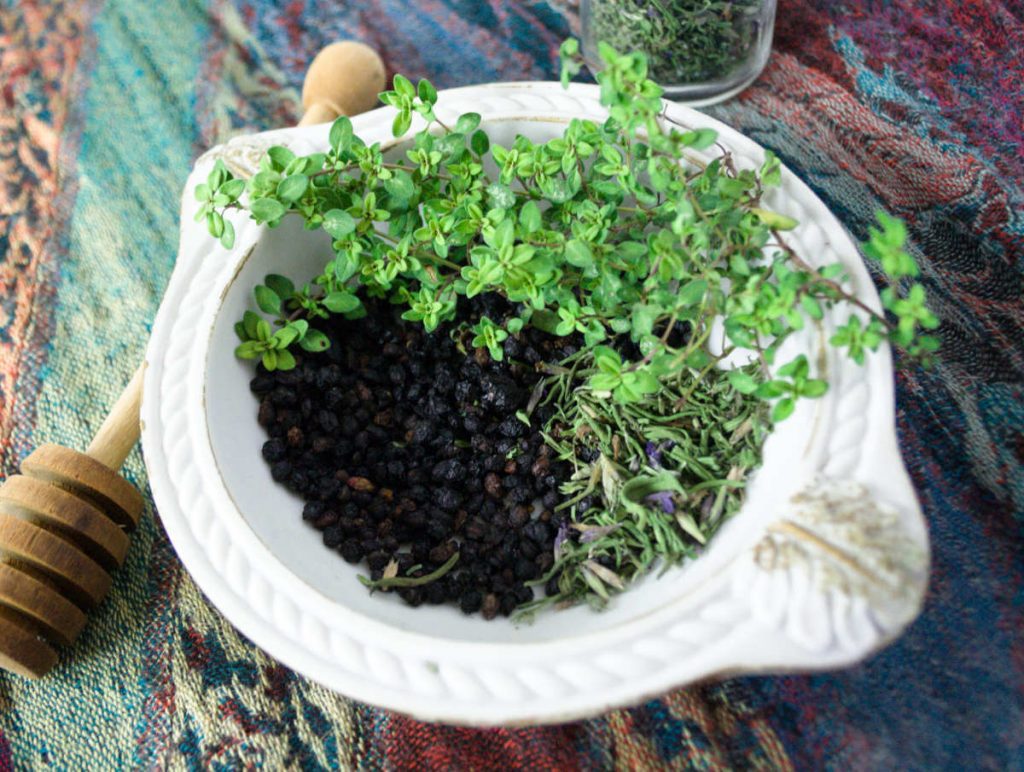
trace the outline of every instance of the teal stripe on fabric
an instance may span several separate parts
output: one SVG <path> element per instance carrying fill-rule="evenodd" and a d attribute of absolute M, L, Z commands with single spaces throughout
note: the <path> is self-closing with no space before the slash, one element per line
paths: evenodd
<path fill-rule="evenodd" d="M 119 1 L 107 3 L 96 16 L 91 34 L 97 39 L 95 64 L 82 112 L 85 122 L 78 161 L 79 189 L 70 226 L 68 257 L 61 267 L 61 285 L 50 354 L 39 399 L 35 443 L 56 442 L 82 449 L 142 357 L 151 324 L 177 252 L 179 197 L 195 153 L 194 93 L 209 27 L 203 4 L 181 0 L 141 3 Z M 166 635 L 167 620 L 150 614 L 149 597 L 152 593 L 151 552 L 158 530 L 148 511 L 105 603 L 94 613 L 73 652 L 65 652 L 59 667 L 40 683 L 9 679 L 6 708 L 27 716 L 52 715 L 53 722 L 22 721 L 9 739 L 17 759 L 46 759 L 60 768 L 119 768 L 137 765 L 137 727 L 156 732 L 161 718 L 144 714 L 146 692 L 143 688 L 146 640 Z M 126 476 L 137 485 L 147 484 L 140 452 L 134 451 L 126 466 Z"/>

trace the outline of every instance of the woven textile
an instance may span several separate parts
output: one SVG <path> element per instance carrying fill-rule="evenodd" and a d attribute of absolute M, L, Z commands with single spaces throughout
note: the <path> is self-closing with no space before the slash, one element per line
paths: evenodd
<path fill-rule="evenodd" d="M 855 668 L 823 675 L 743 678 L 676 691 L 636 708 L 565 726 L 481 731 L 424 724 L 335 695 L 267 658 L 209 606 L 184 570 L 150 510 L 107 600 L 93 616 L 74 652 L 42 683 L 0 674 L 0 768 L 237 767 L 496 768 L 1024 768 L 1024 303 L 1024 67 L 1024 4 L 993 0 L 782 1 L 773 55 L 764 76 L 738 99 L 710 111 L 775 152 L 818 192 L 856 238 L 863 238 L 876 208 L 907 219 L 913 250 L 942 323 L 943 354 L 935 370 L 904 369 L 896 376 L 899 442 L 929 523 L 933 549 L 933 579 L 923 615 L 897 643 Z M 365 0 L 349 3 L 272 0 L 3 0 L 0 4 L 0 477 L 11 473 L 35 445 L 48 440 L 83 448 L 140 357 L 176 252 L 178 198 L 191 162 L 203 149 L 235 133 L 287 125 L 296 119 L 303 68 L 319 47 L 336 38 L 357 37 L 379 49 L 390 68 L 448 87 L 486 81 L 553 78 L 558 44 L 575 25 L 575 4 L 532 0 Z M 125 467 L 131 481 L 146 489 L 142 455 L 135 450 Z"/>

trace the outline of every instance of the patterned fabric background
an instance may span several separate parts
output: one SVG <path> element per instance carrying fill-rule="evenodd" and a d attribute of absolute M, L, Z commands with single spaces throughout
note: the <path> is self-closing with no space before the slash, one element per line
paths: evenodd
<path fill-rule="evenodd" d="M 39 684 L 0 674 L 0 768 L 237 767 L 638 768 L 1024 768 L 1024 306 L 1021 299 L 1024 259 L 1024 4 L 994 0 L 782 1 L 772 58 L 763 77 L 740 98 L 710 111 L 776 152 L 823 197 L 855 237 L 862 238 L 875 208 L 906 217 L 925 280 L 943 322 L 944 355 L 937 369 L 896 376 L 900 443 L 930 525 L 934 554 L 932 585 L 924 614 L 896 644 L 855 668 L 825 675 L 738 679 L 678 691 L 639 707 L 560 727 L 479 731 L 424 724 L 344 699 L 272 662 L 223 621 L 184 572 L 153 513 L 148 513 L 110 596 L 56 672 Z M 36 444 L 49 440 L 83 447 L 139 358 L 176 253 L 178 197 L 191 162 L 202 150 L 234 133 L 292 123 L 305 64 L 318 48 L 335 38 L 356 37 L 378 48 L 391 68 L 449 87 L 482 81 L 553 78 L 558 43 L 575 25 L 575 3 L 534 0 L 367 0 L 343 4 L 306 0 L 0 0 L 0 476 L 7 476 Z M 126 465 L 130 480 L 145 488 L 145 468 L 137 450 Z"/>

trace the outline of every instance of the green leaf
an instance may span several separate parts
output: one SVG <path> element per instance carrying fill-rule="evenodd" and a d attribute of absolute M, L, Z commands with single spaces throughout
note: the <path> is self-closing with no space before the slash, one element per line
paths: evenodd
<path fill-rule="evenodd" d="M 213 237 L 218 239 L 222 236 L 224 229 L 224 219 L 217 211 L 212 211 L 207 214 L 207 227 L 209 232 Z"/>
<path fill-rule="evenodd" d="M 324 306 L 334 313 L 346 313 L 352 311 L 357 308 L 360 304 L 358 297 L 349 292 L 339 291 L 335 291 L 327 295 L 323 300 Z"/>
<path fill-rule="evenodd" d="M 323 333 L 315 329 L 309 329 L 300 341 L 300 346 L 303 350 L 311 352 L 318 352 L 326 350 L 331 345 L 328 337 Z"/>
<path fill-rule="evenodd" d="M 767 187 L 773 187 L 781 184 L 781 165 L 778 159 L 772 151 L 766 149 L 765 154 L 766 159 L 761 168 L 760 173 L 762 184 Z"/>
<path fill-rule="evenodd" d="M 309 162 L 307 157 L 302 156 L 295 158 L 290 162 L 288 164 L 282 172 L 283 176 L 289 176 L 304 173 Z"/>
<path fill-rule="evenodd" d="M 283 171 L 295 158 L 295 154 L 287 148 L 282 146 L 275 146 L 268 149 L 267 154 L 272 163 L 273 167 L 276 171 Z"/>
<path fill-rule="evenodd" d="M 355 320 L 363 318 L 367 315 L 367 311 L 364 305 L 360 303 L 358 307 L 352 311 L 344 313 L 344 318 L 348 320 Z"/>
<path fill-rule="evenodd" d="M 655 321 L 661 312 L 661 307 L 639 303 L 632 307 L 629 329 L 631 334 L 631 339 L 636 342 L 647 336 L 651 335 L 653 331 L 653 326 Z"/>
<path fill-rule="evenodd" d="M 273 315 L 278 315 L 281 311 L 281 299 L 273 290 L 266 286 L 262 285 L 257 285 L 254 289 L 254 294 L 258 307 L 265 313 Z"/>
<path fill-rule="evenodd" d="M 469 112 L 460 116 L 457 121 L 454 128 L 455 132 L 467 135 L 475 131 L 480 124 L 481 120 L 480 114 L 473 112 Z"/>
<path fill-rule="evenodd" d="M 259 342 L 250 340 L 242 343 L 235 348 L 235 356 L 242 359 L 253 359 L 261 356 L 261 347 Z"/>
<path fill-rule="evenodd" d="M 549 309 L 545 308 L 539 310 L 535 310 L 530 319 L 530 324 L 539 329 L 550 334 L 556 334 L 556 329 L 559 324 L 559 317 Z"/>
<path fill-rule="evenodd" d="M 280 370 L 285 371 L 294 369 L 296 365 L 296 360 L 290 351 L 286 350 L 276 350 L 277 360 L 277 369 Z"/>
<path fill-rule="evenodd" d="M 512 246 L 515 240 L 514 227 L 512 221 L 506 219 L 501 221 L 495 228 L 492 240 L 494 248 L 500 249 Z"/>
<path fill-rule="evenodd" d="M 392 177 L 384 182 L 385 189 L 388 193 L 396 198 L 404 200 L 412 198 L 415 193 L 415 186 L 411 176 L 406 171 L 395 171 Z"/>
<path fill-rule="evenodd" d="M 628 379 L 631 383 L 632 388 L 640 393 L 645 394 L 654 393 L 660 390 L 660 384 L 656 376 L 652 373 L 645 369 L 640 369 L 629 373 L 633 378 Z"/>
<path fill-rule="evenodd" d="M 295 287 L 292 281 L 284 276 L 276 274 L 270 274 L 264 277 L 264 284 L 282 299 L 290 298 L 295 292 Z"/>
<path fill-rule="evenodd" d="M 594 350 L 594 358 L 595 364 L 601 372 L 612 374 L 618 376 L 621 370 L 622 364 L 621 358 L 617 351 L 608 346 L 597 346 Z"/>
<path fill-rule="evenodd" d="M 392 125 L 392 134 L 396 137 L 401 137 L 408 131 L 411 126 L 411 113 L 407 110 L 401 110 L 396 115 Z"/>
<path fill-rule="evenodd" d="M 601 372 L 591 376 L 587 383 L 588 387 L 596 391 L 610 391 L 617 387 L 621 382 L 621 376 L 614 374 Z"/>
<path fill-rule="evenodd" d="M 323 229 L 335 239 L 342 239 L 355 231 L 356 224 L 354 218 L 346 211 L 339 209 L 333 209 L 324 214 Z"/>
<path fill-rule="evenodd" d="M 437 102 L 438 95 L 436 89 L 429 80 L 422 79 L 418 82 L 418 86 L 417 90 L 419 98 L 422 102 L 432 105 Z"/>
<path fill-rule="evenodd" d="M 278 357 L 278 352 L 275 350 L 266 350 L 262 355 L 261 361 L 264 367 L 269 371 L 273 371 L 277 369 Z"/>
<path fill-rule="evenodd" d="M 503 209 L 511 208 L 515 203 L 516 197 L 509 186 L 499 182 L 495 182 L 488 186 L 487 192 L 491 202 L 494 206 Z"/>
<path fill-rule="evenodd" d="M 633 387 L 632 383 L 626 383 L 624 380 L 613 392 L 613 396 L 618 402 L 626 404 L 639 402 L 642 398 L 642 394 Z"/>
<path fill-rule="evenodd" d="M 490 148 L 490 143 L 488 135 L 482 130 L 478 130 L 472 134 L 470 141 L 470 146 L 473 152 L 478 156 L 482 156 L 486 154 Z"/>
<path fill-rule="evenodd" d="M 336 151 L 343 152 L 349 149 L 351 145 L 353 136 L 353 127 L 350 119 L 346 116 L 339 116 L 333 123 L 330 129 L 329 136 L 329 141 L 332 148 Z"/>
<path fill-rule="evenodd" d="M 297 329 L 289 325 L 276 331 L 273 337 L 275 348 L 281 349 L 286 348 L 294 342 L 299 337 L 299 333 Z"/>
<path fill-rule="evenodd" d="M 785 382 L 771 381 L 759 384 L 754 393 L 759 399 L 772 399 L 782 396 L 785 392 L 783 388 Z"/>
<path fill-rule="evenodd" d="M 223 230 L 220 238 L 220 242 L 223 248 L 228 250 L 233 247 L 235 239 L 235 232 L 234 227 L 230 221 L 225 220 L 223 223 Z"/>
<path fill-rule="evenodd" d="M 792 360 L 779 368 L 778 372 L 778 376 L 800 378 L 806 377 L 809 371 L 809 363 L 805 355 L 800 354 Z"/>
<path fill-rule="evenodd" d="M 400 74 L 396 74 L 393 79 L 393 88 L 398 94 L 410 98 L 416 97 L 416 91 L 409 79 Z"/>
<path fill-rule="evenodd" d="M 233 179 L 226 182 L 218 188 L 218 192 L 226 196 L 233 201 L 237 199 L 244 192 L 246 183 L 244 179 Z"/>
<path fill-rule="evenodd" d="M 768 227 L 775 230 L 787 231 L 796 228 L 799 223 L 794 219 L 776 212 L 759 208 L 753 208 L 749 211 L 754 214 Z"/>
<path fill-rule="evenodd" d="M 713 145 L 717 140 L 717 132 L 711 129 L 704 128 L 692 131 L 685 132 L 681 139 L 683 145 L 699 151 L 707 148 Z"/>
<path fill-rule="evenodd" d="M 251 202 L 249 207 L 252 214 L 259 222 L 272 222 L 277 220 L 287 213 L 286 207 L 278 201 L 272 198 L 260 198 Z"/>
<path fill-rule="evenodd" d="M 593 319 L 588 322 L 584 331 L 584 342 L 587 347 L 591 348 L 603 340 L 607 337 L 605 329 L 600 320 Z"/>
<path fill-rule="evenodd" d="M 772 411 L 772 421 L 776 423 L 783 421 L 791 415 L 795 408 L 795 400 L 789 396 L 778 401 Z"/>
<path fill-rule="evenodd" d="M 524 230 L 528 233 L 533 233 L 539 230 L 542 225 L 542 216 L 539 208 L 535 201 L 530 200 L 524 203 L 520 210 L 519 219 Z"/>
<path fill-rule="evenodd" d="M 828 385 L 826 381 L 818 379 L 812 379 L 805 382 L 800 390 L 801 396 L 812 398 L 816 398 L 825 394 L 828 389 Z"/>
<path fill-rule="evenodd" d="M 250 310 L 246 310 L 243 315 L 242 324 L 248 339 L 259 339 L 258 326 L 261 320 L 258 314 Z"/>
<path fill-rule="evenodd" d="M 730 383 L 736 390 L 742 394 L 752 394 L 758 389 L 758 384 L 750 374 L 737 369 L 733 369 L 728 372 L 727 377 Z"/>
<path fill-rule="evenodd" d="M 708 281 L 701 279 L 696 279 L 689 282 L 681 288 L 678 293 L 678 303 L 683 306 L 691 306 L 696 305 L 702 301 L 708 288 Z"/>
<path fill-rule="evenodd" d="M 807 294 L 803 294 L 800 300 L 801 305 L 807 314 L 813 319 L 819 320 L 823 318 L 823 311 L 820 302 L 815 298 Z"/>
<path fill-rule="evenodd" d="M 299 200 L 305 193 L 309 185 L 309 179 L 304 175 L 300 174 L 296 174 L 282 179 L 277 188 L 277 197 L 281 200 L 293 203 Z"/>
<path fill-rule="evenodd" d="M 577 267 L 585 267 L 593 264 L 594 260 L 593 254 L 589 245 L 585 242 L 578 239 L 571 239 L 565 244 L 564 251 L 565 259 L 570 264 Z"/>
<path fill-rule="evenodd" d="M 222 159 L 218 159 L 215 163 L 207 178 L 207 183 L 212 190 L 218 188 L 222 183 L 227 180 L 230 174 L 225 165 Z"/>

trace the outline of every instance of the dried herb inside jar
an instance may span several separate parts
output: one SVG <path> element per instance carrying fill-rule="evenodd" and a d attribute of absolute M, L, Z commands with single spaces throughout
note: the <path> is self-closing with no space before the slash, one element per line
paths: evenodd
<path fill-rule="evenodd" d="M 620 51 L 640 51 L 648 57 L 651 78 L 664 85 L 688 84 L 721 79 L 748 60 L 757 43 L 760 20 L 766 0 L 590 0 L 589 39 L 607 43 Z"/>

